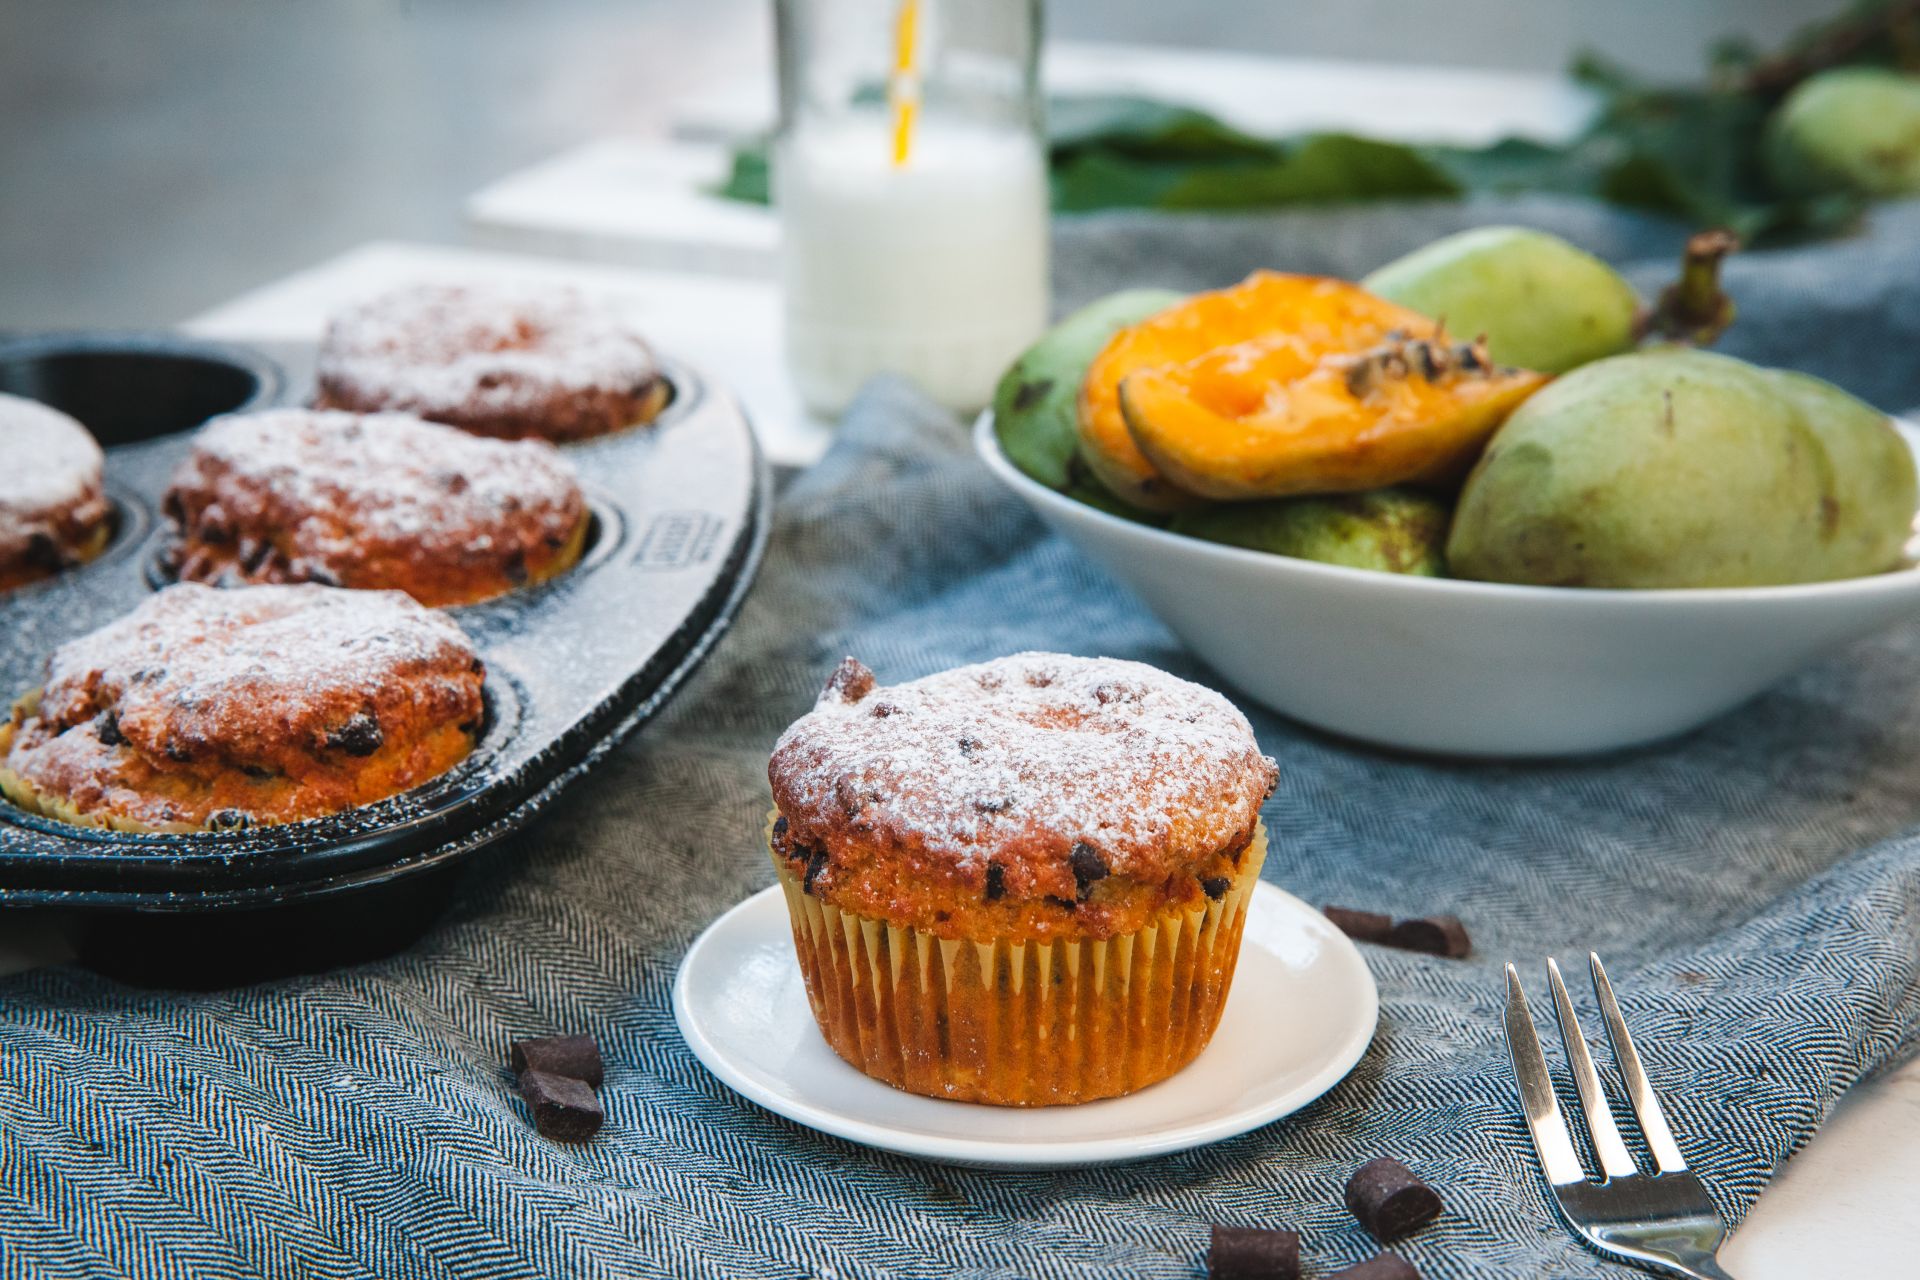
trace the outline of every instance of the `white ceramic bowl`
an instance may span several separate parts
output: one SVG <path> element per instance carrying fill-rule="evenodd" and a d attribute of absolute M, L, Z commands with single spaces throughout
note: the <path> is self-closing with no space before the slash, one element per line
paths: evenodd
<path fill-rule="evenodd" d="M 1398 749 L 1462 756 L 1535 757 L 1599 752 L 1652 741 L 1689 730 L 1743 702 L 1824 653 L 1920 612 L 1920 568 L 1828 583 L 1742 589 L 1608 590 L 1515 586 L 1362 571 L 1205 542 L 1116 518 L 1054 492 L 1018 471 L 999 448 L 989 412 L 975 426 L 975 447 L 990 468 L 1054 528 L 1126 583 L 1193 652 L 1254 698 L 1286 716 L 1339 734 Z"/>

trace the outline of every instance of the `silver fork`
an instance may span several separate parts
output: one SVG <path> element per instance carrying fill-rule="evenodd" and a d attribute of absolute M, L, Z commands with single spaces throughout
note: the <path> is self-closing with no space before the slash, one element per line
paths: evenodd
<path fill-rule="evenodd" d="M 1589 953 L 1592 980 L 1616 1061 L 1657 1173 L 1641 1173 L 1620 1135 L 1556 962 L 1548 960 L 1549 979 L 1569 1065 L 1592 1144 L 1603 1171 L 1599 1181 L 1589 1180 L 1566 1127 L 1516 969 L 1508 963 L 1505 1031 L 1527 1126 L 1562 1217 L 1589 1247 L 1610 1259 L 1683 1280 L 1734 1280 L 1716 1261 L 1727 1231 L 1697 1177 L 1688 1170 L 1628 1032 L 1599 956 Z"/>

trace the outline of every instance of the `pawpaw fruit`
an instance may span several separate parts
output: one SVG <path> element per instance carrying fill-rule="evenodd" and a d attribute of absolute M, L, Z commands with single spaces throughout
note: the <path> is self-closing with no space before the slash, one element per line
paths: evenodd
<path fill-rule="evenodd" d="M 1535 229 L 1492 225 L 1447 236 L 1377 269 L 1360 282 L 1366 289 L 1444 323 L 1451 332 L 1469 337 L 1484 335 L 1493 359 L 1500 363 L 1555 374 L 1633 348 L 1640 301 L 1632 286 L 1607 263 L 1560 238 Z"/>
<path fill-rule="evenodd" d="M 1209 541 L 1301 559 L 1368 570 L 1422 576 L 1442 576 L 1450 512 L 1446 504 L 1430 494 L 1404 489 L 1384 489 L 1361 493 L 1217 505 L 1172 516 L 1170 530 Z"/>
<path fill-rule="evenodd" d="M 1887 415 L 1827 383 L 1800 373 L 1767 369 L 1715 353 L 1668 348 L 1612 357 L 1570 373 L 1520 407 L 1494 437 L 1460 494 L 1446 553 L 1456 576 L 1511 583 L 1612 588 L 1740 587 L 1820 581 L 1879 573 L 1898 564 L 1912 529 L 1917 498 L 1914 457 Z"/>
<path fill-rule="evenodd" d="M 1026 475 L 1051 489 L 1068 490 L 1076 480 L 1074 463 L 1078 445 L 1076 405 L 1087 367 L 1117 330 L 1136 323 L 1180 301 L 1184 295 L 1169 290 L 1143 288 L 1116 293 L 1095 301 L 1054 325 L 1017 359 L 1000 380 L 993 398 L 994 426 L 999 443 L 1010 461 Z"/>
<path fill-rule="evenodd" d="M 1169 482 L 1140 449 L 1121 409 L 1121 380 L 1144 370 L 1182 364 L 1220 348 L 1270 336 L 1315 351 L 1355 352 L 1375 344 L 1395 328 L 1422 334 L 1433 331 L 1433 323 L 1415 312 L 1375 297 L 1348 281 L 1261 271 L 1230 288 L 1201 293 L 1116 332 L 1089 365 L 1079 395 L 1077 415 L 1080 455 L 1096 479 L 1117 496 L 1137 508 L 1166 512 L 1194 506 L 1194 494 Z"/>
<path fill-rule="evenodd" d="M 1396 328 L 1368 347 L 1329 349 L 1288 334 L 1221 348 L 1181 365 L 1143 369 L 1122 379 L 1119 398 L 1128 433 L 1156 473 L 1183 492 L 1229 501 L 1307 494 L 1359 492 L 1398 484 L 1453 481 L 1465 473 L 1484 443 L 1510 412 L 1548 380 L 1544 374 L 1494 365 L 1482 343 L 1449 344 L 1430 322 L 1416 316 L 1411 333 Z"/>

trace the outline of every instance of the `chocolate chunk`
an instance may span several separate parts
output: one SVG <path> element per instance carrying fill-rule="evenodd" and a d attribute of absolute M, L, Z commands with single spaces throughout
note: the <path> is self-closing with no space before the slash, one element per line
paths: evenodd
<path fill-rule="evenodd" d="M 1105 861 L 1094 847 L 1084 842 L 1077 842 L 1071 849 L 1070 866 L 1075 879 L 1078 900 L 1084 901 L 1088 896 L 1094 883 L 1111 874 Z"/>
<path fill-rule="evenodd" d="M 125 744 L 126 740 L 120 729 L 116 713 L 110 709 L 102 712 L 95 722 L 95 730 L 97 738 L 104 746 L 115 746 Z"/>
<path fill-rule="evenodd" d="M 789 820 L 782 814 L 777 816 L 772 826 L 772 835 L 775 840 L 783 838 L 789 828 Z"/>
<path fill-rule="evenodd" d="M 1299 1273 L 1299 1236 L 1295 1231 L 1225 1226 L 1216 1224 L 1211 1227 L 1210 1247 L 1207 1256 L 1207 1273 L 1211 1280 L 1297 1280 Z"/>
<path fill-rule="evenodd" d="M 810 853 L 803 881 L 803 892 L 811 894 L 816 880 L 828 865 L 828 852 L 823 848 L 817 848 Z"/>
<path fill-rule="evenodd" d="M 1384 941 L 1388 945 L 1401 949 L 1450 958 L 1464 958 L 1471 950 L 1470 939 L 1461 921 L 1451 915 L 1439 915 L 1423 918 L 1402 920 L 1396 923 Z"/>
<path fill-rule="evenodd" d="M 1329 905 L 1323 908 L 1323 915 L 1348 937 L 1361 941 L 1376 943 L 1384 942 L 1392 931 L 1393 923 L 1390 915 Z"/>
<path fill-rule="evenodd" d="M 870 669 L 850 655 L 844 659 L 829 677 L 821 696 L 821 701 L 834 700 L 846 702 L 858 702 L 874 689 L 877 680 Z"/>
<path fill-rule="evenodd" d="M 1077 904 L 1074 900 L 1054 895 L 1046 895 L 1044 900 L 1050 904 L 1071 912 L 1077 910 Z"/>
<path fill-rule="evenodd" d="M 597 1089 L 603 1082 L 604 1071 L 602 1058 L 595 1039 L 588 1035 L 568 1035 L 514 1041 L 510 1047 L 510 1067 L 517 1076 L 531 1071 L 581 1080 Z"/>
<path fill-rule="evenodd" d="M 987 868 L 985 882 L 985 901 L 996 901 L 1005 895 L 1004 868 L 998 864 L 990 863 Z"/>
<path fill-rule="evenodd" d="M 1402 1163 L 1390 1157 L 1379 1157 L 1365 1163 L 1350 1176 L 1345 1189 L 1345 1205 L 1363 1227 L 1378 1239 L 1386 1241 L 1400 1237 L 1429 1223 L 1442 1212 L 1443 1206 L 1438 1194 Z"/>
<path fill-rule="evenodd" d="M 1419 1274 L 1413 1265 L 1398 1255 L 1383 1251 L 1371 1259 L 1328 1276 L 1325 1280 L 1420 1280 Z"/>
<path fill-rule="evenodd" d="M 530 1109 L 535 1127 L 542 1136 L 561 1141 L 580 1142 L 592 1138 L 602 1127 L 604 1114 L 599 1101 L 590 1086 L 583 1081 L 569 1077 L 534 1070 L 522 1073 L 519 1078 L 520 1090 Z"/>
<path fill-rule="evenodd" d="M 345 751 L 352 757 L 366 757 L 375 753 L 383 744 L 384 736 L 377 719 L 369 713 L 361 712 L 356 714 L 343 724 L 330 731 L 326 739 L 327 746 Z"/>
<path fill-rule="evenodd" d="M 205 828 L 212 831 L 243 830 L 253 825 L 250 815 L 241 810 L 233 808 L 225 808 L 211 812 L 205 820 Z"/>
<path fill-rule="evenodd" d="M 1210 899 L 1217 901 L 1222 898 L 1231 884 L 1230 878 L 1222 876 L 1204 878 L 1200 880 L 1200 886 Z"/>

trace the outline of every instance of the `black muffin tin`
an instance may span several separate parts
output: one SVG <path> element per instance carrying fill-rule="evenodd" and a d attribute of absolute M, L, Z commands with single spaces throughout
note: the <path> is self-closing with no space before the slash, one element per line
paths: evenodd
<path fill-rule="evenodd" d="M 562 447 L 579 471 L 594 521 L 581 564 L 548 582 L 480 604 L 451 609 L 486 661 L 486 720 L 474 754 L 446 775 L 399 797 L 327 818 L 248 831 L 157 835 L 108 832 L 54 822 L 0 801 L 0 905 L 198 913 L 286 904 L 380 884 L 442 866 L 523 826 L 626 735 L 661 708 L 728 625 L 758 565 L 768 524 L 769 473 L 738 404 L 690 368 L 667 362 L 674 398 L 655 425 Z M 86 421 L 107 449 L 106 488 L 116 510 L 113 543 L 95 562 L 0 597 L 0 701 L 40 685 L 46 656 L 59 645 L 121 616 L 166 581 L 159 497 L 206 415 L 286 398 L 277 368 L 256 351 L 184 341 L 115 339 L 29 339 L 0 344 L 0 389 L 44 399 Z"/>

